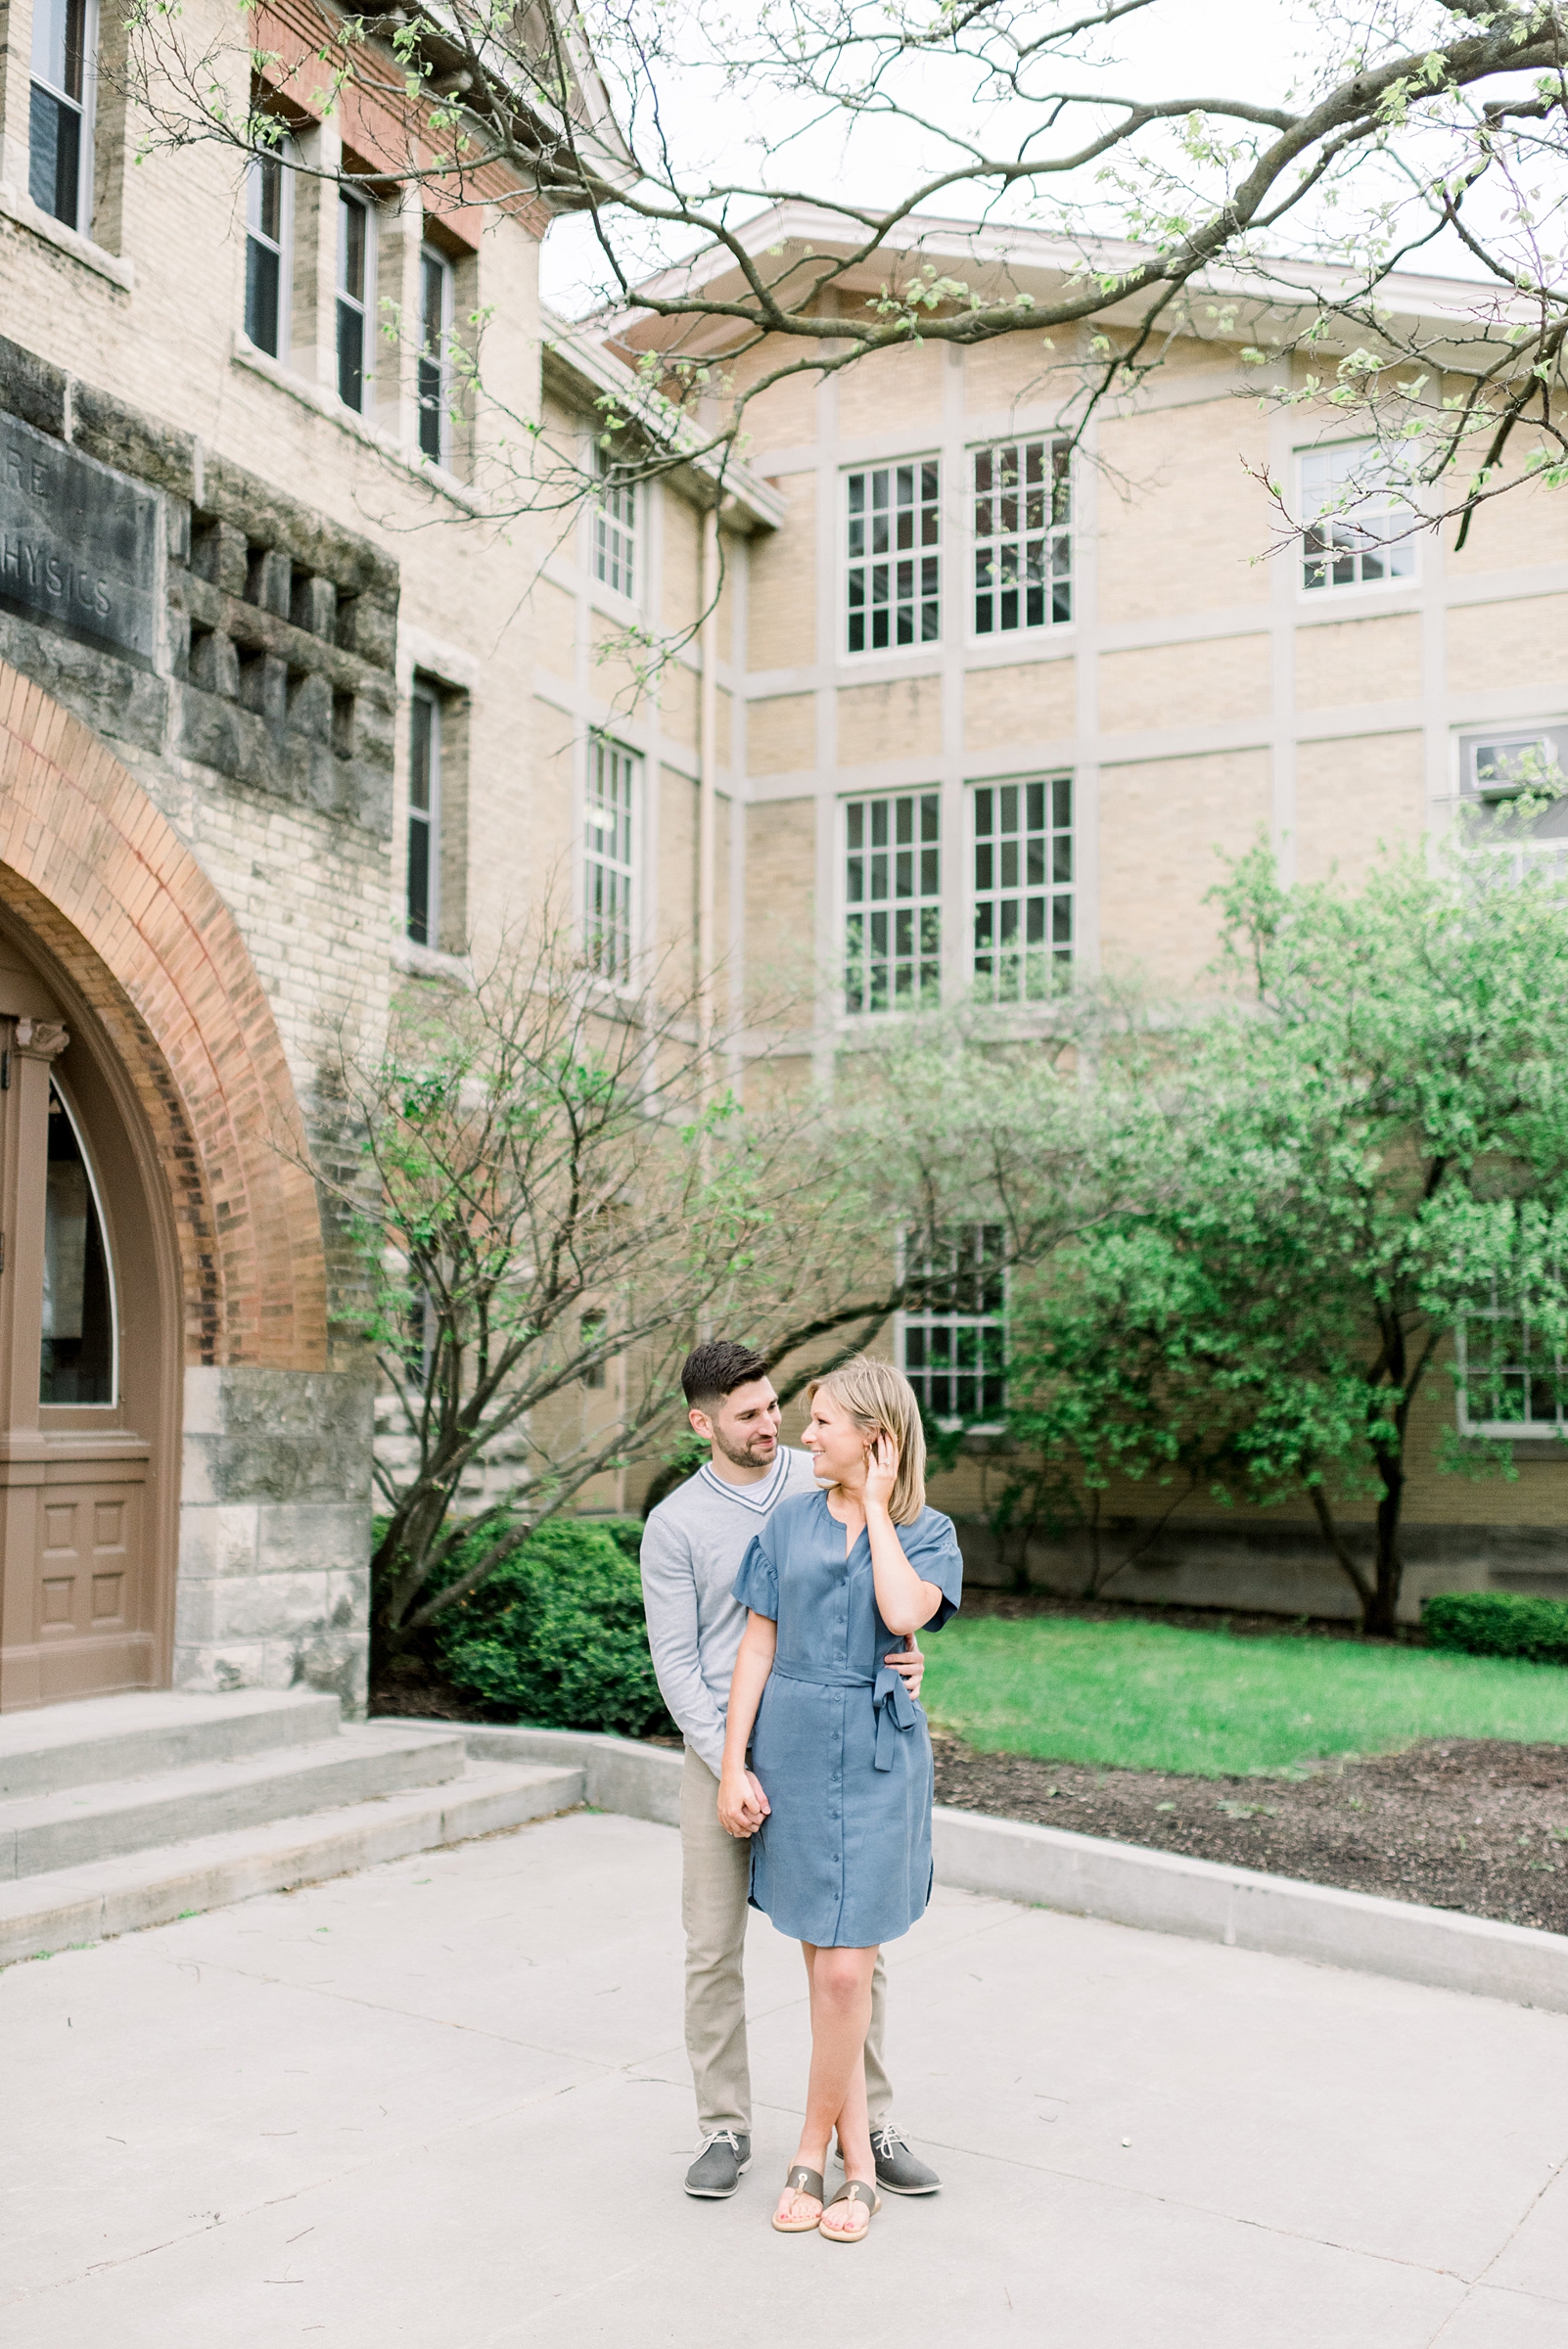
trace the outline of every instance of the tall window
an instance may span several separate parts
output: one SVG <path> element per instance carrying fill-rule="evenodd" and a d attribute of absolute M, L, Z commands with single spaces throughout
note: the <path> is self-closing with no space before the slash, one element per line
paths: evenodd
<path fill-rule="evenodd" d="M 847 650 L 857 653 L 938 641 L 940 634 L 940 464 L 930 460 L 851 472 L 847 477 Z"/>
<path fill-rule="evenodd" d="M 1034 629 L 1071 621 L 1073 615 L 1070 518 L 1070 453 L 1067 441 L 1041 438 L 978 450 L 973 455 L 975 590 L 974 626 L 977 635 Z"/>
<path fill-rule="evenodd" d="M 594 577 L 629 598 L 634 594 L 636 512 L 636 486 L 631 481 L 618 478 L 619 470 L 610 452 L 600 449 L 595 453 L 599 483 L 594 510 Z"/>
<path fill-rule="evenodd" d="M 1049 993 L 1072 957 L 1074 870 L 1072 777 L 1061 777 L 977 788 L 974 792 L 974 974 L 983 990 L 998 1000 L 1036 1000 Z"/>
<path fill-rule="evenodd" d="M 1301 452 L 1301 500 L 1306 525 L 1303 540 L 1303 583 L 1311 591 L 1414 577 L 1414 539 L 1397 534 L 1409 530 L 1412 517 L 1409 505 L 1388 485 L 1386 465 L 1373 441 L 1361 441 Z"/>
<path fill-rule="evenodd" d="M 943 1422 L 982 1422 L 997 1420 L 1005 1406 L 1005 1286 L 1003 1226 L 981 1223 L 904 1241 L 904 1282 L 918 1284 L 919 1305 L 899 1315 L 899 1336 L 902 1366 L 927 1417 Z"/>
<path fill-rule="evenodd" d="M 448 341 L 452 324 L 453 270 L 443 255 L 426 245 L 420 254 L 420 339 L 417 368 L 418 440 L 421 451 L 438 464 L 446 462 L 449 438 L 449 377 Z"/>
<path fill-rule="evenodd" d="M 1526 1315 L 1500 1303 L 1495 1292 L 1491 1305 L 1466 1312 L 1457 1333 L 1460 1371 L 1459 1411 L 1461 1426 L 1470 1432 L 1505 1437 L 1513 1433 L 1568 1437 L 1568 1359 L 1560 1338 L 1534 1325 Z"/>
<path fill-rule="evenodd" d="M 628 750 L 596 735 L 589 742 L 585 822 L 584 928 L 587 957 L 592 965 L 615 984 L 627 984 L 631 971 L 634 868 L 633 826 L 640 761 Z"/>
<path fill-rule="evenodd" d="M 438 698 L 427 686 L 416 685 L 412 696 L 407 857 L 407 935 L 413 943 L 430 947 L 439 944 L 440 795 L 440 708 Z"/>
<path fill-rule="evenodd" d="M 846 810 L 846 1009 L 852 1013 L 911 1009 L 936 998 L 940 990 L 940 797 L 932 792 L 849 802 Z"/>
<path fill-rule="evenodd" d="M 253 154 L 248 164 L 245 331 L 252 345 L 275 358 L 286 355 L 289 264 L 288 241 L 294 178 L 285 161 L 286 145 Z"/>
<path fill-rule="evenodd" d="M 32 23 L 29 138 L 29 192 L 35 205 L 67 226 L 86 233 L 90 226 L 92 170 L 91 146 L 91 91 L 96 41 L 95 0 L 35 0 Z"/>
<path fill-rule="evenodd" d="M 354 411 L 363 413 L 366 400 L 369 292 L 374 280 L 373 224 L 369 206 L 359 198 L 340 190 L 337 313 L 338 389 L 341 399 Z"/>
<path fill-rule="evenodd" d="M 74 1124 L 58 1088 L 51 1082 L 49 1095 L 39 1401 L 46 1405 L 112 1405 L 115 1400 L 115 1350 L 113 1286 L 95 1186 Z"/>

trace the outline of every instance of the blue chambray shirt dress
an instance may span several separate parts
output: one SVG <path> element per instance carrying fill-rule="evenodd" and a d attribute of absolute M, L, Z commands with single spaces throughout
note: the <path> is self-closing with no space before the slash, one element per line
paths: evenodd
<path fill-rule="evenodd" d="M 820 1489 L 783 1501 L 748 1547 L 732 1590 L 737 1601 L 777 1624 L 777 1648 L 753 1730 L 751 1764 L 769 1800 L 770 1813 L 752 1839 L 750 1900 L 784 1933 L 819 1946 L 871 1947 L 902 1935 L 926 1911 L 932 1885 L 931 1818 L 934 1778 L 927 1719 L 883 1656 L 899 1642 L 877 1615 L 869 1540 L 862 1530 L 846 1557 L 846 1529 L 831 1514 Z M 952 1522 L 927 1506 L 898 1533 L 911 1568 L 945 1594 L 926 1631 L 941 1628 L 960 1603 L 962 1561 Z"/>

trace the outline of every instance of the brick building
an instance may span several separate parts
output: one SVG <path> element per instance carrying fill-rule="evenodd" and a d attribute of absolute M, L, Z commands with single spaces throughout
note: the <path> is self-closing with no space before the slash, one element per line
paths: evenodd
<path fill-rule="evenodd" d="M 1355 527 L 1283 543 L 1264 481 L 1283 482 L 1296 514 L 1330 506 L 1363 451 L 1333 407 L 1268 404 L 1261 390 L 1305 382 L 1304 363 L 1242 361 L 1298 322 L 1258 308 L 1242 284 L 1219 287 L 1138 393 L 1103 406 L 1070 469 L 1056 426 L 1088 349 L 1022 335 L 971 351 L 931 344 L 770 388 L 747 410 L 748 463 L 786 502 L 782 524 L 735 545 L 729 633 L 739 827 L 730 901 L 743 971 L 812 967 L 816 1016 L 798 1047 L 826 1073 L 832 1044 L 862 1045 L 925 987 L 952 1001 L 975 984 L 1016 992 L 1020 1025 L 1051 962 L 1138 974 L 1160 998 L 1192 1002 L 1218 948 L 1217 858 L 1269 833 L 1286 877 L 1358 879 L 1379 848 L 1439 833 L 1531 748 L 1568 769 L 1568 507 L 1549 490 L 1528 486 L 1489 507 L 1456 552 L 1453 532 L 1406 537 L 1359 504 Z M 1487 1399 L 1437 1377 L 1425 1389 L 1405 1513 L 1406 1613 L 1433 1589 L 1494 1586 L 1568 1597 L 1563 1413 L 1494 1424 Z M 1353 1616 L 1355 1594 L 1323 1551 L 1308 1505 L 1210 1514 L 1190 1503 L 1150 1549 L 1142 1537 L 1171 1497 L 1129 1484 L 1106 1495 L 1107 1557 L 1138 1547 L 1118 1595 Z M 985 1349 L 1001 1336 L 1001 1288 L 967 1282 L 964 1312 L 922 1314 L 887 1335 L 935 1412 L 985 1416 Z M 917 260 L 990 298 L 1054 299 L 1076 255 L 1026 232 L 922 219 Z M 1462 363 L 1478 296 L 1453 280 L 1399 276 L 1386 299 L 1425 348 Z M 1008 1472 L 980 1436 L 934 1495 L 963 1525 L 971 1572 L 1001 1573 L 983 1522 Z M 791 204 L 749 224 L 747 246 L 780 274 L 842 248 L 842 222 Z M 1457 1409 L 1461 1425 L 1512 1439 L 1518 1482 L 1439 1474 L 1439 1442 Z M 731 328 L 670 326 L 635 309 L 606 324 L 628 354 L 679 338 L 686 358 L 717 358 Z M 741 291 L 732 257 L 715 251 L 671 273 L 659 290 Z M 1036 1578 L 1082 1589 L 1087 1545 L 1033 1548 Z M 1540 818 L 1529 853 L 1562 867 L 1568 802 Z M 847 306 L 879 291 L 875 264 L 843 277 L 828 299 Z M 772 342 L 738 362 L 749 381 L 773 373 L 784 351 Z M 902 874 L 883 842 L 914 851 Z"/>
<path fill-rule="evenodd" d="M 128 1686 L 363 1688 L 374 1393 L 354 1332 L 354 1272 L 309 1170 L 340 1146 L 332 1074 L 341 1039 L 374 1038 L 391 988 L 461 973 L 465 949 L 552 889 L 623 907 L 627 945 L 710 931 L 738 1004 L 751 978 L 806 972 L 816 1008 L 791 1045 L 804 1071 L 924 981 L 953 994 L 1015 934 L 1040 959 L 1138 960 L 1161 987 L 1189 992 L 1209 956 L 1211 852 L 1270 824 L 1298 873 L 1358 869 L 1376 842 L 1443 823 L 1496 745 L 1550 735 L 1568 716 L 1568 540 L 1548 497 L 1508 500 L 1459 559 L 1428 539 L 1383 562 L 1358 551 L 1317 586 L 1291 555 L 1264 564 L 1269 518 L 1241 459 L 1319 465 L 1321 430 L 1259 417 L 1231 343 L 1180 342 L 1137 406 L 1112 409 L 1054 507 L 1026 493 L 1057 477 L 1056 392 L 1022 343 L 963 355 L 924 347 L 758 402 L 749 458 L 715 489 L 698 467 L 570 516 L 504 512 L 523 424 L 587 470 L 597 402 L 651 332 L 636 317 L 572 330 L 540 312 L 537 258 L 550 210 L 530 186 L 395 190 L 375 167 L 409 125 L 358 86 L 323 120 L 305 63 L 323 24 L 297 0 L 262 13 L 287 148 L 251 161 L 215 141 L 133 160 L 135 115 L 81 0 L 6 0 L 0 57 L 0 1708 Z M 1555 1467 L 1509 1488 L 1423 1486 L 1410 1509 L 1444 1577 L 1552 1571 Z M 1062 261 L 1044 245 L 934 225 L 925 250 L 1048 284 Z M 214 0 L 183 20 L 245 83 L 254 34 Z M 477 394 L 429 375 L 442 333 L 484 319 Z M 681 638 L 647 691 L 618 645 L 636 626 Z M 868 898 L 882 837 L 914 849 L 908 898 Z M 1233 1589 L 1237 1566 L 1201 1542 L 1174 1569 L 1184 1589 Z M 1295 1605 L 1315 1573 L 1301 1535 L 1268 1567 Z M 974 1518 L 987 1472 L 977 1452 L 938 1497 Z M 877 517 L 916 541 L 907 577 L 877 565 Z M 759 246 L 823 237 L 821 223 L 785 213 L 755 225 Z M 1455 290 L 1412 280 L 1400 298 L 1440 318 Z M 927 1326 L 894 1341 L 935 1362 L 951 1331 Z M 715 622 L 694 631 L 706 578 L 723 578 Z M 1027 489 L 1018 515 L 993 490 L 1011 468 Z"/>

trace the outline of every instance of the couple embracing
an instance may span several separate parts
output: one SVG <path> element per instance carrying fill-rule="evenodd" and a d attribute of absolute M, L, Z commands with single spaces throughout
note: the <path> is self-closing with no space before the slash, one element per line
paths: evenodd
<path fill-rule="evenodd" d="M 933 1766 L 925 1717 L 915 1701 L 925 1664 L 916 1634 L 942 1625 L 960 1603 L 961 1560 L 951 1521 L 924 1504 L 924 1438 L 914 1392 L 891 1364 L 860 1357 L 812 1385 L 803 1453 L 779 1445 L 780 1406 L 761 1356 L 730 1340 L 699 1345 L 682 1371 L 690 1421 L 711 1458 L 647 1519 L 640 1561 L 652 1654 L 663 1695 L 686 1741 L 681 1803 L 687 2045 L 698 2097 L 701 2145 L 684 2183 L 690 2195 L 717 2200 L 733 2194 L 752 2155 L 743 1964 L 748 1903 L 801 1943 L 807 1976 L 812 2044 L 804 2127 L 771 2224 L 845 2243 L 862 2240 L 886 2191 L 929 2195 L 941 2184 L 894 2126 L 882 2049 L 885 1984 L 880 1945 L 906 1932 L 929 1905 Z M 830 2198 L 825 2173 L 834 2137 L 846 2178 Z"/>

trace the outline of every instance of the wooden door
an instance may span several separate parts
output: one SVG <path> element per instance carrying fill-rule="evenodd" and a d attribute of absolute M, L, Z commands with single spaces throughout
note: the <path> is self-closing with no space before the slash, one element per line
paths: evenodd
<path fill-rule="evenodd" d="M 157 1429 L 146 1422 L 160 1384 L 135 1370 L 137 1345 L 159 1349 L 163 1334 L 134 1309 L 146 1289 L 145 1266 L 127 1276 L 120 1253 L 137 1245 L 136 1182 L 96 1059 L 67 1026 L 58 995 L 12 942 L 0 935 L 0 1711 L 156 1683 L 162 1676 L 164 1592 L 152 1569 L 148 1501 Z"/>

